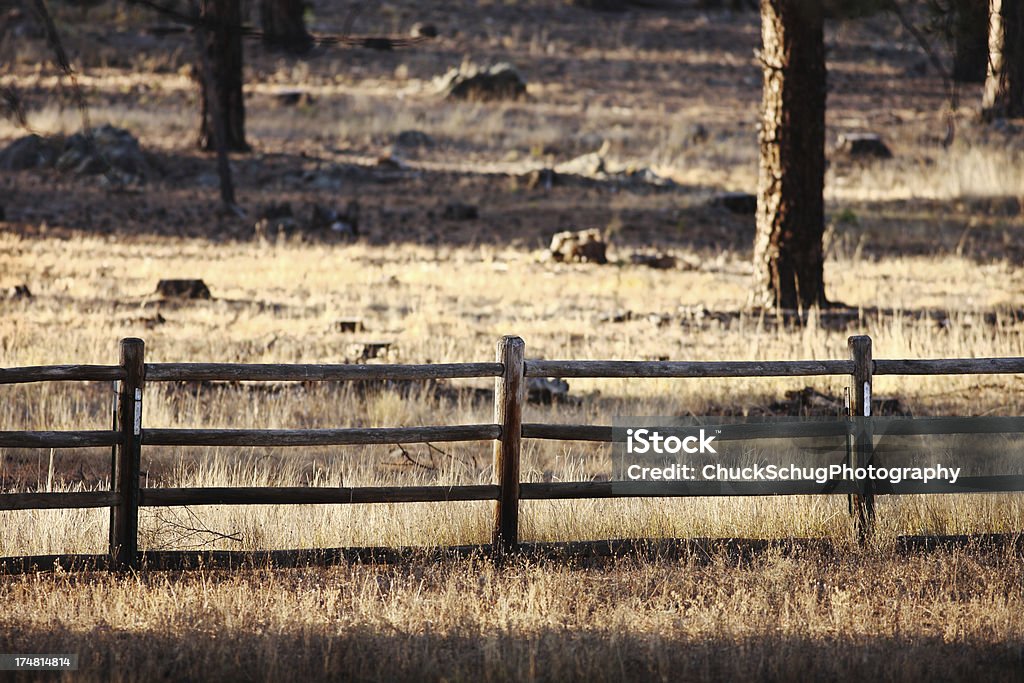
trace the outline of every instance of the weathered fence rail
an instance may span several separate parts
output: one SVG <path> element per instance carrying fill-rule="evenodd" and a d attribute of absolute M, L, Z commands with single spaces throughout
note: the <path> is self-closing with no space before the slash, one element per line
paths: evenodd
<path fill-rule="evenodd" d="M 1024 491 L 1024 475 L 964 476 L 954 485 L 939 482 L 863 483 L 836 480 L 825 488 L 813 481 L 558 482 L 520 482 L 521 440 L 530 439 L 613 442 L 616 432 L 608 425 L 522 423 L 527 377 L 654 378 L 845 376 L 851 378 L 852 416 L 870 416 L 873 376 L 1024 373 L 1024 358 L 896 360 L 872 359 L 870 337 L 851 336 L 849 360 L 701 362 L 527 360 L 523 340 L 513 336 L 500 339 L 495 362 L 401 365 L 237 364 L 215 363 L 145 363 L 142 339 L 122 339 L 119 365 L 65 365 L 0 369 L 0 384 L 54 381 L 116 381 L 117 397 L 112 430 L 70 431 L 0 431 L 0 448 L 112 447 L 111 491 L 0 493 L 0 510 L 95 508 L 111 508 L 109 553 L 112 569 L 136 568 L 138 561 L 138 508 L 151 506 L 287 504 L 355 504 L 461 501 L 495 501 L 492 547 L 501 553 L 518 547 L 518 501 L 622 497 L 749 496 L 834 494 L 850 496 L 850 510 L 862 535 L 872 526 L 875 495 L 957 492 Z M 494 420 L 492 424 L 334 429 L 155 429 L 142 427 L 144 391 L 146 382 L 213 381 L 402 381 L 495 377 Z M 146 446 L 303 446 L 445 442 L 493 441 L 495 484 L 453 486 L 361 487 L 277 487 L 143 488 L 140 484 L 141 449 Z M 765 425 L 753 424 L 722 425 L 719 440 L 764 438 L 770 428 L 771 436 L 836 436 L 849 433 L 847 425 L 840 421 Z M 891 428 L 888 433 L 913 434 L 964 433 L 964 426 L 947 417 L 912 421 Z M 969 430 L 975 433 L 1023 432 L 1020 418 L 991 417 L 973 421 Z M 851 453 L 853 464 L 867 464 L 874 450 L 869 438 L 859 431 Z"/>

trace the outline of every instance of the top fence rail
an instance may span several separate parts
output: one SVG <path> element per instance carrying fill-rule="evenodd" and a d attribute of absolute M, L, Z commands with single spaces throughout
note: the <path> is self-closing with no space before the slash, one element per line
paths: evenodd
<path fill-rule="evenodd" d="M 337 381 L 420 380 L 499 377 L 502 373 L 502 364 L 497 362 L 372 365 L 338 364 L 150 363 L 145 365 L 145 381 L 152 382 L 195 381 Z M 627 378 L 791 377 L 851 375 L 854 369 L 853 360 L 793 361 L 700 361 L 526 360 L 525 377 Z M 873 375 L 1024 374 L 1024 357 L 1002 358 L 948 359 L 878 359 L 873 361 Z M 119 366 L 95 365 L 59 365 L 0 369 L 0 384 L 9 384 L 52 381 L 115 381 L 125 379 L 125 370 Z"/>

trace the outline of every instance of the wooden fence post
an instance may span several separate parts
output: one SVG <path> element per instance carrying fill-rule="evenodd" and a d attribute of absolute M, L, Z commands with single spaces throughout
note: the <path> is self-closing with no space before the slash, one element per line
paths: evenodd
<path fill-rule="evenodd" d="M 126 338 L 120 342 L 120 364 L 125 372 L 125 379 L 119 383 L 115 421 L 115 430 L 121 432 L 121 441 L 114 449 L 111 486 L 119 495 L 118 505 L 111 510 L 110 549 L 111 568 L 116 570 L 135 569 L 138 563 L 138 517 L 142 416 L 142 395 L 144 383 L 144 341 L 136 338 Z"/>
<path fill-rule="evenodd" d="M 868 335 L 849 336 L 848 346 L 854 363 L 851 412 L 854 417 L 872 417 L 871 408 L 874 364 L 872 356 L 872 340 Z M 850 503 L 858 538 L 861 542 L 865 541 L 872 529 L 875 518 L 874 491 L 873 482 L 869 479 L 865 479 L 860 494 L 851 496 Z M 873 449 L 873 430 L 869 420 L 861 420 L 855 432 L 851 466 L 855 468 L 868 466 L 872 463 Z"/>
<path fill-rule="evenodd" d="M 501 428 L 501 434 L 494 447 L 494 467 L 500 490 L 496 506 L 492 538 L 493 550 L 499 555 L 516 549 L 518 542 L 518 517 L 522 411 L 525 395 L 525 375 L 524 368 L 525 342 L 517 336 L 504 336 L 497 344 L 497 361 L 503 364 L 503 374 L 496 379 L 494 405 L 494 420 Z"/>

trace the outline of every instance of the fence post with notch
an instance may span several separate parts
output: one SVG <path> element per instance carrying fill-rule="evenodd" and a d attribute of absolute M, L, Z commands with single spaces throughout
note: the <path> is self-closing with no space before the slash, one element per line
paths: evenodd
<path fill-rule="evenodd" d="M 515 550 L 518 544 L 518 515 L 520 480 L 520 463 L 522 428 L 522 409 L 525 397 L 525 342 L 518 336 L 505 336 L 499 340 L 497 347 L 497 361 L 503 364 L 502 374 L 496 379 L 494 401 L 494 420 L 501 428 L 501 434 L 494 446 L 494 470 L 498 481 L 499 493 L 496 506 L 492 538 L 493 551 L 497 554 Z"/>
<path fill-rule="evenodd" d="M 111 568 L 116 570 L 135 569 L 138 563 L 138 519 L 142 433 L 142 400 L 145 370 L 144 361 L 144 341 L 137 338 L 126 338 L 120 342 L 120 364 L 125 373 L 124 379 L 119 382 L 115 415 L 115 430 L 120 432 L 120 442 L 114 447 L 111 486 L 118 495 L 117 507 L 112 508 L 110 532 L 110 556 Z"/>
<path fill-rule="evenodd" d="M 873 430 L 870 419 L 871 415 L 874 364 L 872 356 L 872 339 L 866 335 L 849 336 L 848 345 L 853 363 L 851 412 L 855 422 L 851 467 L 856 468 L 865 468 L 872 464 L 873 454 Z M 859 494 L 855 494 L 850 497 L 850 507 L 859 541 L 864 542 L 871 532 L 875 519 L 874 483 L 868 478 L 863 480 Z"/>

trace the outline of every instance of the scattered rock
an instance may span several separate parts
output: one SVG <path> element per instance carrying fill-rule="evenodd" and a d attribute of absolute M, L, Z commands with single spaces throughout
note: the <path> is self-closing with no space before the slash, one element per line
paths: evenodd
<path fill-rule="evenodd" d="M 474 220 L 479 218 L 478 206 L 455 202 L 446 204 L 442 213 L 442 218 L 449 220 L 463 221 L 464 220 Z"/>
<path fill-rule="evenodd" d="M 385 357 L 389 354 L 392 342 L 375 341 L 373 342 L 359 342 L 348 345 L 349 356 L 354 356 L 356 360 L 367 360 L 381 357 Z"/>
<path fill-rule="evenodd" d="M 155 293 L 167 299 L 173 299 L 208 300 L 212 298 L 211 293 L 204 281 L 200 279 L 163 279 L 158 282 Z"/>
<path fill-rule="evenodd" d="M 671 322 L 671 316 L 668 314 L 652 313 L 647 316 L 648 322 L 659 328 L 668 326 Z"/>
<path fill-rule="evenodd" d="M 339 212 L 331 208 L 317 204 L 313 204 L 309 226 L 311 231 L 318 232 L 329 230 L 335 233 L 355 237 L 359 235 L 359 218 L 360 208 L 356 199 L 349 201 L 344 212 Z"/>
<path fill-rule="evenodd" d="M 633 319 L 633 312 L 628 310 L 623 310 L 621 311 L 617 311 L 601 315 L 598 319 L 598 322 L 603 323 L 622 323 L 627 322 Z"/>
<path fill-rule="evenodd" d="M 115 176 L 120 182 L 143 182 L 151 171 L 147 161 L 141 150 L 137 139 L 129 131 L 106 124 L 94 130 L 91 137 L 79 132 L 66 140 L 63 151 L 56 162 L 56 168 L 61 171 L 72 172 L 78 175 L 91 175 L 106 174 Z"/>
<path fill-rule="evenodd" d="M 549 191 L 558 181 L 557 173 L 552 169 L 548 168 L 532 170 L 525 175 L 526 183 L 526 187 L 531 190 L 542 188 Z"/>
<path fill-rule="evenodd" d="M 570 160 L 557 165 L 555 169 L 558 173 L 576 175 L 587 177 L 603 177 L 607 175 L 607 170 L 605 160 L 605 155 L 608 147 L 607 143 L 598 151 L 581 155 Z"/>
<path fill-rule="evenodd" d="M 11 171 L 19 171 L 52 166 L 57 159 L 59 147 L 52 141 L 35 134 L 31 134 L 15 140 L 0 152 L 0 170 Z"/>
<path fill-rule="evenodd" d="M 559 378 L 552 378 L 534 377 L 529 379 L 527 386 L 528 396 L 528 402 L 549 405 L 556 402 L 562 402 L 568 398 L 569 387 L 569 383 Z"/>
<path fill-rule="evenodd" d="M 557 233 L 553 236 L 549 250 L 552 258 L 559 262 L 584 262 L 600 264 L 604 264 L 608 262 L 606 254 L 607 246 L 599 230 L 594 229 L 579 231 L 565 231 Z"/>
<path fill-rule="evenodd" d="M 417 37 L 434 38 L 439 35 L 438 29 L 434 24 L 428 23 L 416 22 L 410 29 L 410 36 Z"/>
<path fill-rule="evenodd" d="M 412 148 L 426 148 L 433 147 L 435 143 L 434 139 L 429 135 L 424 132 L 417 130 L 406 130 L 398 133 L 395 139 L 394 144 L 401 147 Z"/>
<path fill-rule="evenodd" d="M 840 155 L 853 159 L 888 159 L 894 157 L 888 146 L 884 143 L 879 135 L 872 133 L 846 133 L 839 136 L 835 152 Z"/>
<path fill-rule="evenodd" d="M 511 100 L 522 98 L 526 95 L 526 83 L 515 68 L 511 64 L 501 63 L 482 68 L 465 62 L 461 67 L 451 69 L 436 81 L 438 90 L 448 98 L 476 101 Z"/>
<path fill-rule="evenodd" d="M 365 331 L 365 326 L 361 319 L 342 319 L 335 322 L 335 331 L 342 333 L 353 333 Z"/>
<path fill-rule="evenodd" d="M 257 238 L 267 240 L 274 239 L 287 234 L 296 228 L 296 223 L 290 202 L 282 202 L 280 203 L 271 203 L 264 206 L 254 227 L 254 232 Z"/>
<path fill-rule="evenodd" d="M 286 89 L 284 90 L 279 90 L 273 94 L 275 99 L 280 105 L 287 106 L 295 106 L 299 105 L 308 106 L 314 104 L 315 99 L 309 92 L 299 89 Z"/>
<path fill-rule="evenodd" d="M 677 260 L 673 255 L 661 253 L 653 254 L 648 254 L 638 252 L 631 254 L 630 261 L 636 265 L 645 265 L 654 269 L 674 269 L 677 264 Z"/>
<path fill-rule="evenodd" d="M 148 317 L 142 317 L 134 320 L 133 322 L 137 322 L 147 329 L 153 329 L 161 325 L 166 324 L 167 320 L 162 316 L 160 312 L 157 312 L 154 316 Z"/>
<path fill-rule="evenodd" d="M 379 157 L 376 161 L 377 168 L 388 170 L 404 170 L 408 168 L 408 164 L 399 157 L 392 154 L 386 154 Z"/>
<path fill-rule="evenodd" d="M 741 192 L 728 192 L 716 196 L 712 201 L 712 205 L 722 208 L 732 213 L 744 215 L 752 215 L 756 214 L 757 206 L 757 196 L 753 194 Z"/>
<path fill-rule="evenodd" d="M 689 127 L 688 132 L 688 139 L 691 144 L 701 144 L 708 141 L 710 138 L 710 133 L 707 127 L 703 124 L 697 123 Z"/>
<path fill-rule="evenodd" d="M 33 295 L 26 284 L 19 284 L 6 288 L 4 291 L 5 298 L 10 299 L 31 299 Z"/>
<path fill-rule="evenodd" d="M 825 416 L 846 415 L 845 401 L 841 398 L 820 392 L 811 387 L 806 387 L 800 390 L 786 391 L 786 400 L 774 402 L 767 407 L 767 414 L 795 416 Z M 911 417 L 913 413 L 898 399 L 872 399 L 872 414 L 879 416 L 896 416 Z"/>

